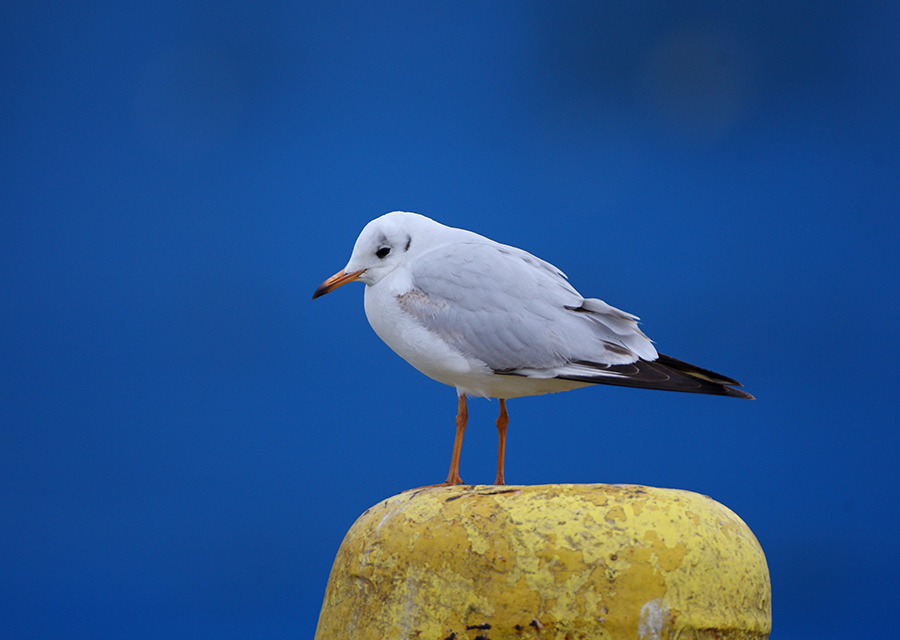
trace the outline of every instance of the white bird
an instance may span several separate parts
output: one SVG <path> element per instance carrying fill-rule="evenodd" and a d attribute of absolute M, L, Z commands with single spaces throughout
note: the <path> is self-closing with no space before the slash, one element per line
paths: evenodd
<path fill-rule="evenodd" d="M 638 328 L 637 317 L 615 308 L 598 299 L 581 297 L 559 269 L 519 248 L 504 245 L 470 231 L 449 227 L 419 214 L 395 211 L 369 222 L 358 237 L 346 267 L 322 283 L 313 294 L 314 299 L 356 279 L 365 283 L 365 313 L 376 334 L 394 351 L 426 376 L 456 388 L 458 399 L 456 433 L 447 485 L 460 484 L 459 458 L 467 417 L 467 395 L 500 399 L 498 464 L 495 484 L 504 484 L 505 435 L 508 422 L 505 399 L 563 391 L 596 383 L 720 395 L 753 399 L 749 394 L 731 387 L 742 386 L 735 380 L 658 353 L 649 338 Z"/>

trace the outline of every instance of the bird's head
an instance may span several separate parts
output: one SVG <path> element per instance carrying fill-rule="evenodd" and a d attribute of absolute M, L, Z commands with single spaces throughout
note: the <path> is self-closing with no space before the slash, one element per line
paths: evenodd
<path fill-rule="evenodd" d="M 413 213 L 396 211 L 384 215 L 368 223 L 361 232 L 355 244 L 349 261 L 343 270 L 324 281 L 315 291 L 313 299 L 325 294 L 348 282 L 359 280 L 368 285 L 375 284 L 413 256 L 423 252 L 434 243 L 434 231 L 443 226 L 427 217 Z"/>

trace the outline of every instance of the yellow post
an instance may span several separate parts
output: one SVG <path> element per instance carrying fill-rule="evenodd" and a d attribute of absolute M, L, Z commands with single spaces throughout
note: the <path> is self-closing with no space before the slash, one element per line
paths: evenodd
<path fill-rule="evenodd" d="M 770 580 L 764 555 L 752 531 L 730 510 L 706 496 L 679 490 L 600 484 L 580 485 L 436 487 L 410 491 L 385 500 L 366 511 L 351 528 L 340 547 L 328 582 L 315 640 L 456 640 L 553 639 L 586 640 L 695 638 L 765 639 L 771 630 Z"/>

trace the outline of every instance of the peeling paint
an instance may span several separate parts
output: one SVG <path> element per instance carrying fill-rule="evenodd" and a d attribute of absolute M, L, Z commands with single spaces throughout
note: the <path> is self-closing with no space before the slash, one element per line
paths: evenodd
<path fill-rule="evenodd" d="M 428 488 L 395 496 L 367 510 L 349 530 L 336 557 L 320 616 L 315 640 L 371 640 L 419 638 L 474 640 L 479 633 L 496 640 L 539 637 L 543 640 L 641 638 L 656 640 L 675 637 L 766 638 L 771 628 L 770 587 L 765 557 L 752 533 L 734 513 L 707 497 L 684 491 L 613 485 L 548 485 L 528 487 L 465 486 Z"/>
<path fill-rule="evenodd" d="M 668 620 L 669 613 L 664 603 L 663 598 L 657 598 L 645 603 L 641 608 L 638 626 L 638 636 L 639 640 L 659 640 L 662 636 L 663 630 Z"/>

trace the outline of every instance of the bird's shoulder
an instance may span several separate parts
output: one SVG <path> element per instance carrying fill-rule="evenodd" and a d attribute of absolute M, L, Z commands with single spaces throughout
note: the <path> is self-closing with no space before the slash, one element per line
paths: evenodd
<path fill-rule="evenodd" d="M 559 303 L 569 303 L 581 297 L 568 282 L 564 273 L 552 264 L 516 247 L 502 244 L 477 236 L 471 239 L 466 238 L 434 247 L 412 259 L 408 265 L 410 282 L 414 288 L 433 296 L 455 301 L 468 296 L 471 289 L 478 289 L 481 293 L 477 299 L 490 300 L 498 296 L 514 296 L 522 298 L 550 298 Z"/>

